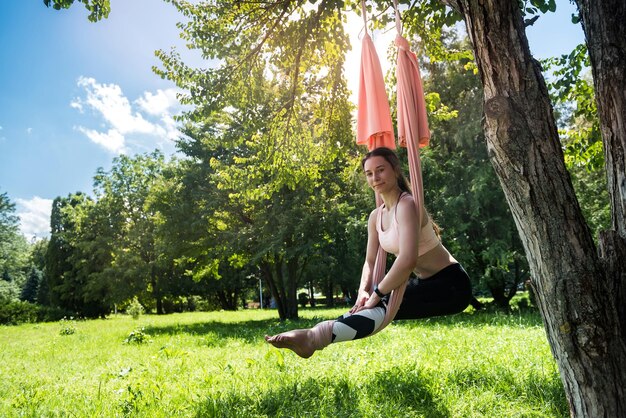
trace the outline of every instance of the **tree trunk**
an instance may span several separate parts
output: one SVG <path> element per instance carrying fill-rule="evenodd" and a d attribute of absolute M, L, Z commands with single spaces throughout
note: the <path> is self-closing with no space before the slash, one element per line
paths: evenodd
<path fill-rule="evenodd" d="M 276 299 L 276 305 L 279 312 L 279 316 L 281 320 L 289 319 L 288 313 L 287 300 L 287 290 L 285 289 L 285 285 L 282 268 L 282 261 L 276 256 L 273 266 L 273 277 L 275 281 L 278 292 Z"/>
<path fill-rule="evenodd" d="M 580 12 L 591 63 L 605 157 L 605 164 L 609 194 L 611 200 L 612 216 L 611 230 L 601 233 L 599 238 L 601 258 L 610 277 L 616 278 L 611 282 L 609 291 L 615 294 L 622 330 L 622 337 L 626 338 L 626 279 L 626 257 L 623 250 L 626 244 L 626 66 L 626 4 L 621 0 L 608 0 L 600 2 L 591 2 L 587 0 L 577 0 Z"/>
<path fill-rule="evenodd" d="M 275 286 L 272 279 L 270 269 L 266 262 L 260 262 L 259 267 L 260 275 L 265 283 L 266 287 L 269 291 L 271 298 L 275 295 L 276 291 Z M 270 307 L 269 303 L 267 306 Z"/>
<path fill-rule="evenodd" d="M 274 277 L 272 266 L 268 261 L 263 261 L 260 265 L 261 273 L 265 280 L 266 284 L 270 291 L 270 293 L 273 298 L 279 314 L 279 318 L 282 320 L 286 319 L 284 315 L 283 302 L 279 288 L 278 290 L 277 282 Z"/>
<path fill-rule="evenodd" d="M 493 302 L 498 309 L 508 312 L 510 311 L 510 305 L 509 303 L 511 298 L 507 293 L 503 284 L 499 286 L 487 286 L 493 298 Z"/>
<path fill-rule="evenodd" d="M 611 417 L 626 416 L 626 345 L 624 339 L 624 323 L 619 321 L 618 306 L 623 303 L 623 273 L 614 270 L 625 261 L 616 262 L 615 251 L 624 251 L 623 234 L 609 232 L 609 244 L 603 251 L 611 253 L 605 263 L 600 258 L 579 206 L 565 165 L 550 101 L 539 65 L 530 55 L 523 21 L 518 2 L 506 0 L 448 0 L 464 17 L 484 88 L 485 130 L 489 155 L 499 178 L 512 213 L 529 262 L 532 282 L 551 348 L 557 362 L 573 417 Z M 626 186 L 623 181 L 618 187 L 623 204 Z M 616 215 L 624 217 L 624 212 L 614 211 Z M 615 71 L 624 71 L 623 63 Z M 624 98 L 623 83 L 619 92 Z M 617 111 L 623 115 L 623 107 Z M 623 45 L 623 37 L 618 44 Z"/>
<path fill-rule="evenodd" d="M 154 267 L 151 267 L 150 272 L 150 281 L 152 288 L 152 293 L 156 303 L 156 314 L 160 315 L 164 314 L 163 307 L 163 301 L 161 291 L 157 277 Z"/>
<path fill-rule="evenodd" d="M 287 284 L 287 289 L 288 289 L 286 302 L 287 308 L 287 314 L 289 319 L 296 319 L 299 317 L 298 312 L 298 302 L 297 298 L 298 278 L 297 276 L 299 264 L 299 257 L 295 257 L 290 259 L 286 262 Z"/>
<path fill-rule="evenodd" d="M 220 305 L 222 309 L 230 311 L 234 311 L 238 308 L 237 304 L 239 296 L 238 292 L 234 292 L 232 293 L 226 290 L 221 290 L 216 292 Z"/>
<path fill-rule="evenodd" d="M 330 276 L 327 281 L 325 283 L 325 289 L 324 294 L 326 298 L 326 307 L 330 308 L 334 308 L 334 282 L 333 280 Z"/>
<path fill-rule="evenodd" d="M 622 399 L 617 409 L 613 410 L 615 416 L 626 416 L 626 402 L 623 398 L 626 391 L 626 365 L 624 352 L 626 344 L 626 69 L 626 3 L 622 0 L 606 0 L 602 1 L 576 0 L 580 12 L 592 69 L 595 94 L 599 117 L 604 150 L 608 189 L 611 202 L 612 223 L 610 230 L 601 232 L 599 238 L 599 254 L 606 273 L 606 293 L 610 302 L 614 302 L 617 310 L 617 318 L 615 332 L 621 339 L 622 360 L 620 373 L 621 379 L 615 380 L 615 387 L 619 389 L 618 395 Z"/>
<path fill-rule="evenodd" d="M 309 281 L 309 289 L 308 287 L 309 295 L 309 302 L 311 307 L 314 308 L 316 305 L 314 290 L 313 285 L 313 280 Z"/>
<path fill-rule="evenodd" d="M 279 315 L 280 320 L 293 319 L 298 319 L 297 294 L 297 284 L 292 282 L 292 278 L 289 268 L 285 268 L 283 260 L 280 256 L 275 256 L 273 262 L 263 261 L 260 265 L 262 273 L 271 292 L 275 300 Z"/>
<path fill-rule="evenodd" d="M 576 0 L 580 12 L 591 64 L 605 157 L 605 165 L 607 173 L 608 190 L 611 199 L 612 217 L 612 228 L 622 237 L 626 237 L 626 40 L 626 3 L 622 0 L 606 0 L 600 1 Z"/>

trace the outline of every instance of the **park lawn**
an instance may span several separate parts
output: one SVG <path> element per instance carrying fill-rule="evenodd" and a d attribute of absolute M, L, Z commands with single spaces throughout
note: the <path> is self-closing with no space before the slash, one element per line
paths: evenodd
<path fill-rule="evenodd" d="M 73 321 L 0 327 L 0 417 L 9 417 L 355 417 L 567 417 L 568 410 L 562 385 L 538 314 L 464 313 L 450 317 L 417 321 L 397 321 L 379 334 L 362 340 L 331 345 L 305 361 L 287 350 L 277 350 L 264 342 L 263 336 L 294 328 L 309 327 L 321 319 L 337 317 L 343 310 L 308 310 L 301 310 L 301 320 L 280 322 L 274 310 L 172 314 L 161 316 L 145 315 L 136 320 L 124 315 L 112 316 L 105 320 Z M 136 339 L 147 338 L 143 343 L 124 342 L 134 332 L 143 329 L 143 333 L 134 334 Z"/>

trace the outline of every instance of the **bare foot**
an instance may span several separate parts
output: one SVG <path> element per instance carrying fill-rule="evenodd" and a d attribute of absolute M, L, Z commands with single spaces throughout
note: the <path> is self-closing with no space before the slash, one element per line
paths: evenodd
<path fill-rule="evenodd" d="M 276 348 L 287 348 L 291 350 L 301 357 L 304 358 L 308 358 L 312 356 L 315 351 L 311 344 L 309 333 L 309 329 L 300 329 L 286 332 L 273 336 L 265 335 L 265 340 Z"/>

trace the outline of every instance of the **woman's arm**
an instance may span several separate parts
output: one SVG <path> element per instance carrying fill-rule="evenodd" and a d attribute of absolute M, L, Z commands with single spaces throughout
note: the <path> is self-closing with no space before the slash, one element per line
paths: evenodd
<path fill-rule="evenodd" d="M 377 213 L 378 209 L 374 209 L 370 214 L 368 221 L 368 238 L 365 261 L 362 270 L 362 274 L 356 301 L 354 306 L 350 312 L 364 305 L 369 297 L 372 290 L 372 280 L 374 268 L 378 250 L 378 237 L 376 227 Z"/>
<path fill-rule="evenodd" d="M 417 214 L 412 199 L 401 199 L 398 203 L 397 211 L 396 215 L 397 219 L 399 235 L 399 253 L 394 262 L 391 268 L 383 279 L 378 285 L 378 290 L 383 294 L 387 294 L 401 285 L 405 283 L 412 271 L 416 268 L 418 255 L 417 253 L 418 237 L 419 230 Z M 380 299 L 376 293 L 372 293 L 367 302 L 365 303 L 364 308 L 372 308 L 377 305 Z"/>

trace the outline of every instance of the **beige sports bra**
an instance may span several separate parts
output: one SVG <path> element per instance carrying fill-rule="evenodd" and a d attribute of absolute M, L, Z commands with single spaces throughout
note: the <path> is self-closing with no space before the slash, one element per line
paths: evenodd
<path fill-rule="evenodd" d="M 383 232 L 382 221 L 382 209 L 384 208 L 384 204 L 379 207 L 377 215 L 376 226 L 380 245 L 386 252 L 398 255 L 399 251 L 399 227 L 397 221 L 395 211 L 392 219 L 391 224 L 387 230 Z M 430 219 L 427 224 L 422 227 L 420 237 L 418 244 L 418 254 L 422 255 L 436 247 L 441 242 L 435 233 Z M 400 196 L 399 200 L 411 195 L 405 193 Z"/>

